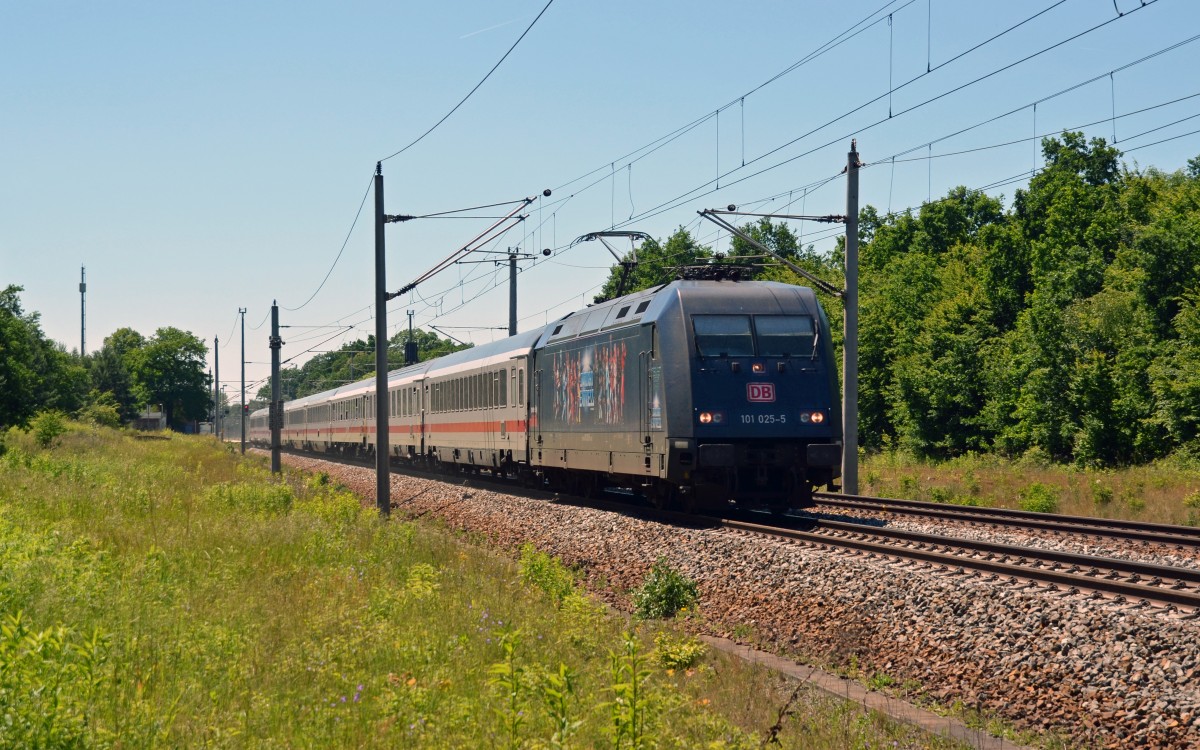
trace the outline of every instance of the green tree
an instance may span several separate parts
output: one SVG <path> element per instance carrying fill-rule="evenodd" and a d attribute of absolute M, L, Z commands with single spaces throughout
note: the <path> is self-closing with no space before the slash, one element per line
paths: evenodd
<path fill-rule="evenodd" d="M 124 327 L 118 329 L 104 339 L 104 349 L 109 349 L 126 364 L 128 370 L 132 362 L 132 356 L 146 345 L 147 341 L 145 337 L 132 328 Z"/>
<path fill-rule="evenodd" d="M 1186 172 L 1188 176 L 1194 179 L 1200 179 L 1200 156 L 1188 159 Z"/>
<path fill-rule="evenodd" d="M 919 454 L 945 455 L 982 448 L 990 438 L 984 428 L 984 346 L 996 335 L 995 299 L 1013 295 L 998 277 L 1005 264 L 984 240 L 1000 236 L 996 229 L 1006 220 L 1000 201 L 959 187 L 937 202 L 924 205 L 919 212 L 881 220 L 872 209 L 859 216 L 868 226 L 860 253 L 860 434 L 864 446 L 878 448 L 889 435 Z"/>
<path fill-rule="evenodd" d="M 83 405 L 88 389 L 86 371 L 79 356 L 66 352 L 64 347 L 47 339 L 41 330 L 38 313 L 25 313 L 18 298 L 23 287 L 10 285 L 0 291 L 0 425 L 25 425 L 30 417 L 38 411 L 49 409 L 73 412 Z"/>
<path fill-rule="evenodd" d="M 134 387 L 133 379 L 125 359 L 121 354 L 118 346 L 110 345 L 111 335 L 103 347 L 90 358 L 89 364 L 92 388 L 99 393 L 108 394 L 112 401 L 112 405 L 118 410 L 122 419 L 133 419 L 137 415 L 140 405 Z"/>
<path fill-rule="evenodd" d="M 958 188 L 916 213 L 884 218 L 865 210 L 862 219 L 870 227 L 861 251 L 860 430 L 865 446 L 880 446 L 889 434 L 918 454 L 941 456 L 993 447 L 1009 455 L 1033 451 L 1082 465 L 1107 466 L 1151 460 L 1178 446 L 1200 455 L 1196 442 L 1200 408 L 1200 327 L 1195 294 L 1200 285 L 1200 173 L 1192 168 L 1168 174 L 1152 169 L 1140 172 L 1119 167 L 1119 152 L 1101 140 L 1068 133 L 1042 142 L 1047 168 L 1016 194 L 1012 210 L 1005 212 L 1000 201 Z"/>
<path fill-rule="evenodd" d="M 211 396 L 211 380 L 205 370 L 207 349 L 203 341 L 191 333 L 171 327 L 157 329 L 154 336 L 141 347 L 128 353 L 136 385 L 144 402 L 148 404 L 161 404 L 169 425 L 176 428 L 186 421 L 204 419 L 208 416 Z"/>
<path fill-rule="evenodd" d="M 765 217 L 756 222 L 744 225 L 740 229 L 748 236 L 774 253 L 816 277 L 839 287 L 844 286 L 842 243 L 838 244 L 836 251 L 830 255 L 817 254 L 811 245 L 801 248 L 799 237 L 783 220 L 777 223 Z M 729 258 L 722 261 L 736 265 L 756 268 L 749 278 L 777 281 L 811 287 L 812 281 L 771 257 L 762 257 L 762 251 L 750 243 L 735 235 L 731 238 Z"/>
<path fill-rule="evenodd" d="M 1169 436 L 1173 443 L 1183 448 L 1192 455 L 1200 458 L 1200 293 L 1192 293 L 1183 299 L 1182 308 L 1173 323 L 1178 339 L 1177 345 L 1157 358 L 1150 367 L 1149 373 L 1155 404 L 1154 420 Z"/>
<path fill-rule="evenodd" d="M 891 409 L 899 443 L 919 454 L 943 457 L 957 455 L 969 450 L 986 450 L 991 436 L 985 430 L 982 415 L 985 399 L 984 359 L 988 342 L 994 334 L 982 289 L 964 259 L 956 259 L 938 267 L 934 276 L 941 299 L 931 306 L 914 330 L 912 340 L 894 348 L 899 353 L 892 368 Z"/>

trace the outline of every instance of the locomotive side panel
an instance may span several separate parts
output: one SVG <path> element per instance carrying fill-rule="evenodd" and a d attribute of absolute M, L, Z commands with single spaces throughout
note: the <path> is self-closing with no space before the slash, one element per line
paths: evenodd
<path fill-rule="evenodd" d="M 644 440 L 651 431 L 661 432 L 663 397 L 660 378 L 656 389 L 650 381 L 653 326 L 647 325 L 597 333 L 550 344 L 535 350 L 531 413 L 530 464 L 539 467 L 634 475 L 659 475 L 662 463 Z"/>

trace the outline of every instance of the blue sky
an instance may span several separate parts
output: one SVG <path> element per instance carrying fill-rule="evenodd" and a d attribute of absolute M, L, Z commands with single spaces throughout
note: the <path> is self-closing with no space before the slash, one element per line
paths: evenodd
<path fill-rule="evenodd" d="M 599 243 L 569 244 L 578 235 L 616 225 L 663 237 L 682 224 L 720 251 L 729 240 L 696 219 L 696 209 L 733 203 L 761 210 L 840 214 L 844 207 L 846 150 L 856 136 L 863 161 L 861 200 L 884 210 L 915 206 L 955 185 L 981 187 L 1027 173 L 1041 164 L 1032 136 L 1091 123 L 1088 136 L 1115 137 L 1129 164 L 1177 170 L 1200 151 L 1200 99 L 1200 81 L 1200 4 L 1190 0 L 1019 0 L 1002 3 L 926 0 L 820 2 L 666 3 L 555 1 L 498 71 L 449 120 L 411 150 L 384 162 L 388 213 L 424 214 L 554 192 L 530 206 L 528 220 L 488 248 L 554 249 L 552 257 L 521 266 L 518 326 L 524 331 L 583 306 L 604 280 L 611 259 Z M 298 361 L 373 331 L 373 200 L 350 232 L 377 161 L 404 147 L 449 111 L 505 53 L 546 2 L 381 3 L 0 3 L 0 282 L 21 284 L 25 308 L 40 312 L 45 332 L 71 349 L 79 347 L 79 267 L 88 266 L 87 349 L 93 352 L 113 330 L 128 325 L 148 335 L 167 324 L 221 340 L 222 381 L 230 381 L 238 357 L 236 310 L 246 307 L 248 381 L 266 376 L 269 305 L 280 301 L 286 356 Z M 507 270 L 487 264 L 454 266 L 389 306 L 389 328 L 435 324 L 459 338 L 482 343 L 503 335 L 507 320 Z M 397 290 L 486 228 L 482 220 L 427 220 L 388 226 L 388 287 Z M 860 33 L 760 89 L 762 84 L 852 27 Z M 649 155 L 626 155 L 697 119 L 698 125 Z M 830 230 L 809 224 L 802 228 L 822 249 L 831 246 Z M 348 234 L 345 250 L 320 292 L 304 306 L 332 265 Z M 929 142 L 992 118 L 993 122 L 927 146 Z M 1010 199 L 1019 180 L 988 191 Z M 1021 140 L 1016 144 L 953 156 L 944 154 Z M 358 326 L 342 334 L 324 325 Z"/>

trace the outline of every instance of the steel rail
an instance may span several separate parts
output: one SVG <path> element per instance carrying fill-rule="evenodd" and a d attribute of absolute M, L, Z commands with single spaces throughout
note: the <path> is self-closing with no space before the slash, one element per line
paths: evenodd
<path fill-rule="evenodd" d="M 771 526 L 745 521 L 728 519 L 721 523 L 725 528 L 812 544 L 854 549 L 892 557 L 912 559 L 959 569 L 969 568 L 996 575 L 1067 587 L 1069 591 L 1095 591 L 1129 599 L 1200 610 L 1200 589 L 1163 587 L 1152 582 L 1132 581 L 1087 575 L 964 555 L 977 547 L 975 541 L 929 535 L 923 539 L 927 546 L 960 549 L 960 554 L 869 540 L 863 537 L 891 537 L 887 530 L 856 524 L 838 524 L 852 527 L 853 537 L 823 533 L 819 529 L 836 530 L 822 520 L 811 530 Z M 1096 566 L 1118 565 L 1120 570 L 1126 569 L 1128 561 L 1105 558 L 1087 558 Z M 1026 548 L 1009 548 L 1015 551 L 1010 557 L 1032 557 L 1041 550 Z M 906 541 L 897 535 L 896 541 Z"/>
<path fill-rule="evenodd" d="M 1101 569 L 1127 574 L 1187 582 L 1200 586 L 1200 570 L 1124 559 L 1089 555 L 1041 548 L 1002 544 L 978 540 L 927 534 L 897 529 L 821 519 L 816 527 L 844 533 L 877 535 L 918 544 L 950 546 L 966 548 L 983 553 L 1021 559 L 1032 558 L 1036 560 L 1088 569 L 1087 576 L 1098 574 Z"/>
<path fill-rule="evenodd" d="M 828 493 L 814 493 L 815 504 L 852 509 L 893 513 L 1051 531 L 1075 535 L 1089 535 L 1186 547 L 1200 547 L 1200 528 L 1114 519 L 1041 513 L 1001 508 L 983 508 L 951 505 L 921 501 L 858 496 L 846 496 Z"/>

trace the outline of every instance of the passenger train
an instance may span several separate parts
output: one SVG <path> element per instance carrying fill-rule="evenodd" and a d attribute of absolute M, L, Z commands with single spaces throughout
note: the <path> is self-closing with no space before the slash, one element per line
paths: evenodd
<path fill-rule="evenodd" d="M 389 444 L 393 462 L 431 465 L 444 469 L 505 474 L 565 492 L 583 494 L 608 487 L 632 488 L 658 505 L 695 509 L 738 505 L 778 510 L 809 505 L 814 486 L 832 486 L 840 475 L 842 428 L 837 376 L 828 320 L 811 289 L 776 282 L 680 280 L 573 312 L 541 328 L 392 371 L 388 377 Z M 375 378 L 283 403 L 282 446 L 309 451 L 373 455 L 375 443 Z M 271 443 L 267 408 L 250 415 L 249 436 L 259 446 Z"/>

